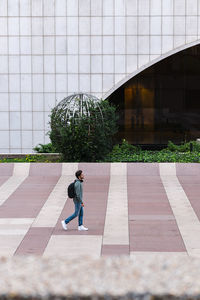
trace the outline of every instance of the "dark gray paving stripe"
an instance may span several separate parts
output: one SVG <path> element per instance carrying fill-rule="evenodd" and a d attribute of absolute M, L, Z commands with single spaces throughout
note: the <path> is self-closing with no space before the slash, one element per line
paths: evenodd
<path fill-rule="evenodd" d="M 27 177 L 29 173 L 30 164 L 28 163 L 15 163 L 14 166 L 12 176 L 10 176 L 8 180 L 4 182 L 4 183 L 0 188 L 0 206 L 2 206 L 13 193 L 17 190 Z M 8 174 L 11 170 L 9 166 L 7 166 L 9 170 Z"/>
<path fill-rule="evenodd" d="M 0 163 L 0 176 L 11 176 L 13 175 L 14 163 Z"/>
<path fill-rule="evenodd" d="M 30 228 L 19 246 L 16 251 L 14 255 L 43 255 L 44 252 L 51 236 L 53 229 L 53 228 L 38 227 L 36 228 Z"/>
<path fill-rule="evenodd" d="M 104 245 L 103 244 L 102 249 L 101 255 L 104 256 L 113 255 L 111 256 L 115 255 L 119 256 L 120 255 L 127 255 L 131 254 L 129 252 L 129 245 Z"/>
<path fill-rule="evenodd" d="M 148 164 L 148 166 L 142 164 L 138 165 L 128 164 L 128 193 L 129 213 L 130 247 L 130 251 L 137 252 L 143 252 L 147 251 L 151 252 L 186 252 L 186 250 L 176 222 L 164 188 L 159 173 L 159 164 Z M 152 173 L 153 176 L 149 175 Z"/>
<path fill-rule="evenodd" d="M 129 219 L 130 221 L 139 220 L 175 220 L 175 217 L 172 215 L 129 215 Z"/>

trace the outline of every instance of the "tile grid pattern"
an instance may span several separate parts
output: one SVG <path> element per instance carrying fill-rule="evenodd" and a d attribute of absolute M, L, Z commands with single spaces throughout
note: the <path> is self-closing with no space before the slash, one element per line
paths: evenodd
<path fill-rule="evenodd" d="M 177 48 L 199 40 L 200 20 L 199 16 L 200 12 L 199 1 L 179 0 L 102 0 L 95 1 L 87 0 L 82 1 L 60 0 L 23 0 L 2 0 L 0 10 L 0 148 L 0 152 L 32 152 L 32 147 L 39 143 L 48 143 L 48 137 L 44 135 L 48 130 L 48 115 L 56 100 L 59 101 L 67 95 L 81 90 L 102 97 L 128 76 L 151 61 Z"/>
<path fill-rule="evenodd" d="M 200 169 L 199 164 L 190 164 L 189 170 L 187 164 L 109 164 L 105 165 L 91 164 L 48 164 L 38 164 L 37 168 L 32 164 L 14 164 L 13 167 L 8 164 L 0 166 L 0 197 L 2 201 L 0 207 L 0 236 L 4 241 L 0 248 L 0 255 L 19 255 L 23 254 L 54 255 L 58 253 L 62 255 L 75 256 L 81 253 L 87 255 L 93 254 L 94 256 L 116 254 L 129 254 L 134 257 L 148 254 L 155 255 L 159 254 L 182 256 L 200 256 L 200 243 L 199 238 L 200 222 L 198 218 L 200 211 L 199 207 L 195 206 L 190 194 L 190 184 L 192 188 L 195 177 L 196 187 L 195 193 L 199 191 Z M 74 172 L 78 168 L 82 168 L 86 173 L 89 179 L 84 188 L 85 195 L 88 200 L 89 208 L 86 200 L 85 222 L 89 224 L 90 231 L 80 233 L 69 226 L 69 232 L 63 231 L 60 225 L 61 215 L 66 214 L 65 210 L 69 205 L 73 210 L 73 203 L 65 201 L 66 185 L 72 179 Z M 108 205 L 106 209 L 100 207 L 100 201 L 107 194 Z M 21 205 L 18 199 L 23 194 L 25 193 L 25 202 L 29 199 L 29 203 L 22 203 L 24 208 L 16 206 Z M 34 182 L 37 182 L 39 194 L 35 193 L 36 198 L 30 198 L 35 188 Z M 128 203 L 125 190 L 127 174 L 128 176 L 127 189 Z M 38 181 L 42 182 L 43 190 L 38 185 Z M 4 188 L 5 184 L 9 193 L 5 194 Z M 125 225 L 127 221 L 129 222 L 129 231 Z M 14 182 L 10 184 L 9 175 Z M 165 204 L 167 197 L 169 209 Z M 126 210 L 129 202 L 129 212 Z M 106 175 L 110 171 L 110 178 Z M 25 207 L 26 214 L 22 213 Z M 130 233 L 130 241 L 127 234 Z M 156 234 L 156 240 L 152 234 Z M 173 214 L 169 213 L 172 208 Z M 103 224 L 104 230 L 100 229 Z M 155 240 L 153 245 L 151 239 Z M 187 189 L 185 184 L 184 179 L 187 184 Z M 94 202 L 95 198 L 99 202 Z M 17 182 L 18 177 L 21 181 Z"/>

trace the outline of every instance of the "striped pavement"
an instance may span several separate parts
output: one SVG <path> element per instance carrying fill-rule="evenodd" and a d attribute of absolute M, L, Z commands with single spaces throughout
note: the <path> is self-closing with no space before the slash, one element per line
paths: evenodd
<path fill-rule="evenodd" d="M 129 255 L 133 257 L 149 255 L 171 255 L 179 257 L 200 257 L 200 164 L 162 163 L 56 163 L 43 164 L 39 163 L 6 163 L 0 165 L 0 255 L 12 256 L 33 254 L 46 256 L 62 256 L 73 257 L 84 255 L 96 257 L 110 255 Z M 68 231 L 63 230 L 60 222 L 72 213 L 74 208 L 73 201 L 67 198 L 67 187 L 74 179 L 74 174 L 78 169 L 82 169 L 85 175 L 84 186 L 84 225 L 90 229 L 86 232 L 77 231 L 77 218 L 68 225 Z"/>

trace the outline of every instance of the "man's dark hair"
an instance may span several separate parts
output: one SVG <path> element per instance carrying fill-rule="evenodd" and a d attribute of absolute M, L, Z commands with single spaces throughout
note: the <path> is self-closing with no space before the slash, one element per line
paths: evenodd
<path fill-rule="evenodd" d="M 78 179 L 79 177 L 82 173 L 82 170 L 78 170 L 75 174 L 75 175 Z"/>

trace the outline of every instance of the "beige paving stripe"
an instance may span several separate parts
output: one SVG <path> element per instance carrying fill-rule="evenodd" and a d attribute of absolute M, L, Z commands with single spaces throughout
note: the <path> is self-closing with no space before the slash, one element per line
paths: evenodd
<path fill-rule="evenodd" d="M 3 225 L 19 225 L 30 224 L 35 220 L 32 218 L 0 218 L 0 226 Z"/>
<path fill-rule="evenodd" d="M 24 237 L 28 231 L 34 219 L 30 218 L 4 218 L 0 219 L 0 241 L 1 239 L 0 248 L 0 255 L 12 256 L 15 252 L 17 248 L 18 248 Z"/>
<path fill-rule="evenodd" d="M 56 224 L 65 204 L 67 200 L 67 186 L 73 181 L 75 177 L 74 175 L 75 173 L 78 169 L 78 163 L 63 163 L 62 166 L 62 175 L 55 186 L 37 217 L 34 222 L 33 221 L 32 227 L 54 227 Z"/>
<path fill-rule="evenodd" d="M 24 237 L 24 233 L 23 235 L 0 235 L 0 240 L 2 241 L 0 247 L 0 256 L 13 256 L 17 248 L 18 248 Z"/>
<path fill-rule="evenodd" d="M 110 184 L 109 188 L 107 208 L 103 239 L 103 245 L 112 245 L 116 244 L 119 245 L 129 245 L 128 215 L 128 211 L 127 188 L 127 163 L 111 163 L 110 180 Z"/>
<path fill-rule="evenodd" d="M 10 177 L 0 188 L 0 205 L 2 205 L 8 198 L 22 183 L 27 177 L 29 174 L 30 163 L 15 163 L 14 165 L 13 176 Z"/>
<path fill-rule="evenodd" d="M 100 257 L 101 254 L 102 236 L 76 235 L 54 235 L 56 236 L 51 236 L 51 238 L 47 246 L 43 255 L 44 256 L 46 257 L 51 256 L 56 256 L 75 257 L 85 256 Z"/>
<path fill-rule="evenodd" d="M 33 218 L 9 218 L 1 218 L 0 221 L 0 235 L 25 235 L 29 229 L 31 225 L 34 220 Z"/>
<path fill-rule="evenodd" d="M 14 236 L 18 235 L 22 235 L 24 236 L 27 232 L 28 230 L 25 228 L 19 229 L 13 228 L 15 229 L 11 228 L 9 229 L 7 228 L 3 229 L 0 229 L 0 236 L 1 236 L 16 235 Z"/>
<path fill-rule="evenodd" d="M 160 175 L 169 201 L 172 209 L 179 229 L 182 237 L 189 256 L 200 257 L 200 223 L 181 185 L 176 175 L 176 168 L 175 164 L 159 164 L 160 170 Z"/>

